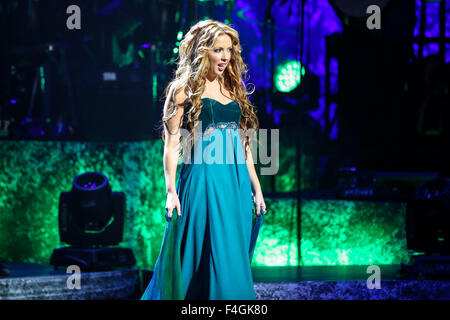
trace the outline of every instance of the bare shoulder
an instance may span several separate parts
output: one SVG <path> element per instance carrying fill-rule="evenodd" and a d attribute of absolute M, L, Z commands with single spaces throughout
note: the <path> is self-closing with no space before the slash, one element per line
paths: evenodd
<path fill-rule="evenodd" d="M 165 102 L 164 107 L 164 114 L 167 116 L 173 113 L 173 112 L 178 113 L 179 110 L 184 108 L 184 102 L 187 98 L 187 96 L 184 92 L 183 88 L 179 89 L 175 89 L 175 86 L 173 86 L 169 88 Z"/>
<path fill-rule="evenodd" d="M 174 87 L 170 87 L 168 92 L 165 103 L 164 107 L 164 111 L 163 120 L 164 120 L 166 129 L 168 129 L 169 139 L 174 137 L 179 134 L 178 128 L 182 126 L 184 112 L 185 100 L 187 99 L 187 95 L 185 94 L 183 89 L 174 89 Z"/>
<path fill-rule="evenodd" d="M 172 90 L 175 92 L 172 92 L 173 97 L 175 104 L 179 107 L 184 107 L 188 102 L 188 97 L 186 93 L 185 92 L 185 88 L 183 87 L 176 90 Z"/>

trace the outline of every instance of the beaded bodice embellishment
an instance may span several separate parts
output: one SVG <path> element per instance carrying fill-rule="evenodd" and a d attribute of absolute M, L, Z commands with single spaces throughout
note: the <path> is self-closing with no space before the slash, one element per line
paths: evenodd
<path fill-rule="evenodd" d="M 212 123 L 208 125 L 203 134 L 205 136 L 209 135 L 211 133 L 216 129 L 220 129 L 224 130 L 229 129 L 236 129 L 240 126 L 235 122 L 233 121 L 231 122 L 222 122 Z"/>

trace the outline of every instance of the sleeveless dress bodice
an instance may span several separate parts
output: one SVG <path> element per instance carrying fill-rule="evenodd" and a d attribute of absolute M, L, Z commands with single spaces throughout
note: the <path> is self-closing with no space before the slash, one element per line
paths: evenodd
<path fill-rule="evenodd" d="M 202 122 L 202 129 L 204 134 L 207 130 L 211 130 L 211 128 L 216 128 L 233 127 L 231 128 L 239 127 L 241 116 L 241 111 L 238 103 L 234 100 L 226 104 L 223 104 L 216 100 L 209 98 L 202 98 L 203 107 L 198 119 L 198 120 Z"/>

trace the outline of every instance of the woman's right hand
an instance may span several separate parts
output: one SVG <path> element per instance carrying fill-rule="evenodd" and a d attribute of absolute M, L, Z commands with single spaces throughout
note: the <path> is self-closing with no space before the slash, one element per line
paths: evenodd
<path fill-rule="evenodd" d="M 181 217 L 181 207 L 180 202 L 178 196 L 176 192 L 168 192 L 167 195 L 166 203 L 165 207 L 169 220 L 172 216 L 172 213 L 175 208 L 177 212 L 179 217 Z"/>

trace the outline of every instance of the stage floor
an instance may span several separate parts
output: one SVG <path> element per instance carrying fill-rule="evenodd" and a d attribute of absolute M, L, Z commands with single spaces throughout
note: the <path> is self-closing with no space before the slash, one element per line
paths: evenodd
<path fill-rule="evenodd" d="M 450 280 L 402 280 L 398 278 L 399 265 L 380 265 L 380 289 L 368 289 L 367 280 L 372 273 L 367 273 L 367 266 L 330 266 L 290 267 L 256 267 L 252 268 L 256 296 L 257 300 L 408 300 L 450 300 Z M 148 283 L 140 283 L 139 279 L 146 278 L 139 275 L 141 271 L 134 269 L 127 269 L 97 272 L 81 272 L 81 289 L 68 289 L 67 280 L 70 275 L 62 268 L 56 270 L 50 265 L 22 263 L 2 263 L 12 273 L 6 277 L 0 277 L 0 299 L 69 300 L 133 300 L 139 298 L 142 290 Z"/>
<path fill-rule="evenodd" d="M 0 300 L 6 299 L 19 300 L 88 300 L 127 299 L 136 295 L 139 271 L 135 269 L 118 269 L 111 271 L 89 272 L 81 272 L 80 277 L 80 285 L 78 289 L 67 283 L 73 284 L 73 282 L 68 280 L 72 273 L 66 273 L 65 267 L 55 270 L 51 265 L 24 263 L 2 263 L 3 266 L 11 272 L 9 276 L 0 277 Z"/>

